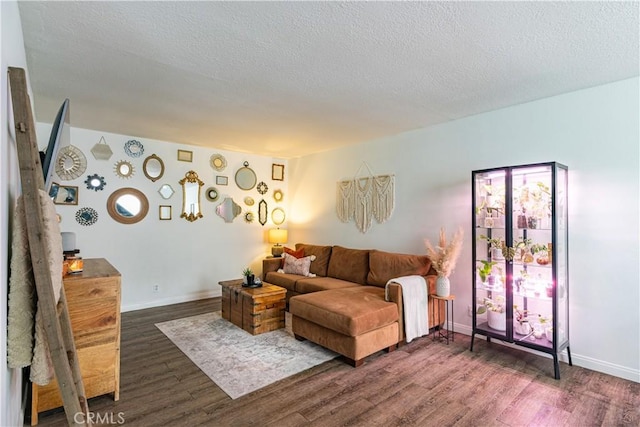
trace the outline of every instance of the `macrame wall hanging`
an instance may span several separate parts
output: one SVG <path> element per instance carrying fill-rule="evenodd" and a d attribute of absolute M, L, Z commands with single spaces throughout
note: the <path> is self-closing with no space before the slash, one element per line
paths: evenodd
<path fill-rule="evenodd" d="M 352 180 L 346 180 L 337 182 L 336 207 L 337 216 L 341 221 L 346 223 L 353 219 L 360 233 L 366 233 L 371 226 L 373 217 L 379 223 L 383 223 L 390 218 L 394 208 L 395 190 L 394 175 L 379 175 L 375 176 L 367 163 L 363 162 Z M 360 177 L 359 175 L 364 166 L 369 175 Z"/>

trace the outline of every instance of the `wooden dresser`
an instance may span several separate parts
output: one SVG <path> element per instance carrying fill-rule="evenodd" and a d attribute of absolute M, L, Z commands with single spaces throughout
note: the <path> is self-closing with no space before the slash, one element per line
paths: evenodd
<path fill-rule="evenodd" d="M 120 329 L 121 275 L 106 259 L 84 259 L 83 272 L 67 275 L 63 281 L 80 366 L 87 399 L 112 392 L 115 401 L 119 400 L 120 372 Z M 38 413 L 62 406 L 62 400 L 59 393 L 56 379 L 46 386 L 32 385 L 32 425 L 38 424 Z"/>

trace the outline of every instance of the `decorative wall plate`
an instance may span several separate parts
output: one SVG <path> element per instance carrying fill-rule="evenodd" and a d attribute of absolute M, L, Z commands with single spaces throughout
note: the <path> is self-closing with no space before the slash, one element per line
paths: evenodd
<path fill-rule="evenodd" d="M 75 216 L 76 220 L 79 224 L 84 226 L 88 226 L 92 225 L 96 223 L 98 219 L 98 213 L 92 208 L 84 207 L 77 211 Z"/>
<path fill-rule="evenodd" d="M 125 160 L 121 160 L 116 163 L 114 167 L 114 171 L 117 176 L 121 178 L 126 179 L 130 178 L 134 174 L 135 170 L 132 164 Z"/>
<path fill-rule="evenodd" d="M 248 206 L 253 206 L 254 204 L 254 199 L 252 197 L 248 196 L 244 198 L 244 203 Z"/>
<path fill-rule="evenodd" d="M 219 172 L 223 171 L 226 168 L 227 164 L 225 157 L 220 154 L 213 154 L 210 159 L 210 163 L 213 169 Z"/>
<path fill-rule="evenodd" d="M 61 179 L 66 181 L 75 179 L 81 176 L 86 171 L 87 163 L 86 157 L 80 149 L 72 145 L 71 145 L 60 148 L 58 156 L 55 165 L 55 172 Z"/>
<path fill-rule="evenodd" d="M 113 152 L 102 135 L 98 143 L 94 145 L 92 149 L 90 150 L 94 156 L 96 160 L 109 160 L 113 154 Z"/>
<path fill-rule="evenodd" d="M 251 211 L 247 212 L 246 212 L 244 216 L 245 222 L 250 223 L 251 223 L 255 220 L 253 212 L 249 212 Z"/>
<path fill-rule="evenodd" d="M 273 191 L 273 197 L 276 202 L 281 202 L 283 199 L 283 193 L 280 189 Z"/>
<path fill-rule="evenodd" d="M 266 183 L 262 181 L 257 185 L 257 191 L 262 195 L 266 194 L 267 190 L 268 192 L 268 187 Z"/>
<path fill-rule="evenodd" d="M 144 148 L 142 144 L 138 141 L 136 140 L 130 140 L 125 143 L 124 148 L 125 153 L 131 157 L 132 157 L 136 158 L 141 156 L 144 152 Z"/>
<path fill-rule="evenodd" d="M 87 185 L 87 189 L 93 190 L 96 191 L 103 190 L 106 185 L 106 183 L 103 177 L 96 174 L 92 175 L 87 176 L 87 179 L 83 182 Z"/>

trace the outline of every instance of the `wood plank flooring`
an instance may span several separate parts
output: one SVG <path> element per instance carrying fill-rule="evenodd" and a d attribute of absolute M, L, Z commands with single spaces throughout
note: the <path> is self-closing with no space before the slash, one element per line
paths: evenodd
<path fill-rule="evenodd" d="M 348 426 L 640 426 L 640 384 L 577 367 L 561 364 L 561 381 L 553 380 L 553 365 L 550 359 L 478 340 L 473 353 L 469 351 L 470 337 L 458 334 L 450 345 L 424 337 L 389 353 L 381 352 L 372 356 L 359 368 L 352 368 L 337 358 L 233 401 L 190 361 L 154 324 L 160 322 L 220 310 L 220 298 L 211 299 L 124 313 L 122 317 L 121 399 L 115 403 L 109 395 L 91 399 L 88 405 L 102 425 L 116 424 L 123 419 L 126 426 Z M 64 413 L 59 409 L 41 414 L 39 426 L 66 426 Z"/>

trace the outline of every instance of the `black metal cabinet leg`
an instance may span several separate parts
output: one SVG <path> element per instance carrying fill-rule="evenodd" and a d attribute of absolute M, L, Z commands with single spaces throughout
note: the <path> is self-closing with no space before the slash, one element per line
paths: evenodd
<path fill-rule="evenodd" d="M 471 341 L 470 350 L 472 353 L 473 349 L 475 335 L 475 332 L 472 332 Z"/>
<path fill-rule="evenodd" d="M 559 358 L 557 353 L 554 353 L 553 357 L 554 361 L 554 378 L 557 380 L 561 379 L 560 378 Z"/>
<path fill-rule="evenodd" d="M 570 347 L 567 347 L 568 362 L 569 366 L 573 366 L 572 364 L 572 360 L 571 356 Z"/>

